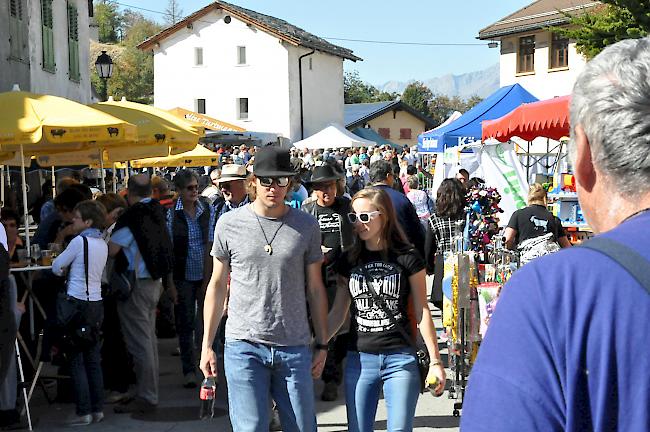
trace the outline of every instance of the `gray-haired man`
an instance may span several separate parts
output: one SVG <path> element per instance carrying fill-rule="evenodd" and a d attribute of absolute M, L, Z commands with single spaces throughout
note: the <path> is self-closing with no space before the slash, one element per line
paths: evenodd
<path fill-rule="evenodd" d="M 598 236 L 579 247 L 570 248 L 532 261 L 519 270 L 505 286 L 470 378 L 461 427 L 462 431 L 529 431 L 586 431 L 597 430 L 650 431 L 650 357 L 647 350 L 650 345 L 650 169 L 650 38 L 620 41 L 607 48 L 587 64 L 575 83 L 571 104 L 571 139 L 569 153 L 574 169 L 579 200 L 586 219 Z"/>

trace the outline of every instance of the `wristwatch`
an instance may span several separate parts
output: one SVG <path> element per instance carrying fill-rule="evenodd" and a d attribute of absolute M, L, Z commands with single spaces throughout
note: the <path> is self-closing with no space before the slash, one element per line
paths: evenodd
<path fill-rule="evenodd" d="M 327 344 L 315 343 L 314 345 L 314 349 L 317 350 L 323 350 L 327 351 L 328 350 L 328 346 Z"/>

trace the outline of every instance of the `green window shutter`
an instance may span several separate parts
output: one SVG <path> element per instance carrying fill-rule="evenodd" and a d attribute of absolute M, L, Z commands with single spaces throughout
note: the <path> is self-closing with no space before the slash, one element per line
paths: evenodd
<path fill-rule="evenodd" d="M 68 14 L 68 37 L 69 59 L 69 80 L 80 81 L 79 55 L 78 30 L 78 12 L 76 7 L 68 2 L 67 8 Z"/>
<path fill-rule="evenodd" d="M 43 69 L 51 72 L 55 71 L 54 40 L 52 6 L 52 0 L 41 0 L 42 24 L 43 59 Z"/>
<path fill-rule="evenodd" d="M 9 22 L 10 44 L 10 57 L 16 59 L 23 59 L 24 37 L 23 28 L 25 23 L 23 20 L 23 9 L 22 0 L 10 0 L 10 13 Z"/>

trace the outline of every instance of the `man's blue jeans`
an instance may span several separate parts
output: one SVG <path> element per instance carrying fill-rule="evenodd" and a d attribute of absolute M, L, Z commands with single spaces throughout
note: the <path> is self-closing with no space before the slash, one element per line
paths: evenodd
<path fill-rule="evenodd" d="M 311 372 L 312 353 L 309 346 L 272 346 L 241 340 L 226 339 L 225 347 L 224 364 L 228 388 L 230 418 L 234 432 L 268 432 L 271 396 L 277 405 L 284 432 L 315 432 L 317 428 L 315 413 L 313 383 Z"/>
<path fill-rule="evenodd" d="M 373 432 L 374 424 L 379 397 L 382 386 L 387 409 L 387 431 L 392 432 L 412 431 L 413 425 L 413 420 L 419 393 L 419 372 L 414 350 L 410 348 L 392 350 L 377 354 L 352 351 L 348 352 L 346 368 L 344 375 L 348 424 L 348 431 L 353 432 Z"/>

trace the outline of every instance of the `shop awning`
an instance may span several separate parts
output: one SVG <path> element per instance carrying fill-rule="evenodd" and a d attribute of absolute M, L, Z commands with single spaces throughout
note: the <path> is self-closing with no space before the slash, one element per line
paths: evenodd
<path fill-rule="evenodd" d="M 468 111 L 460 117 L 446 126 L 418 135 L 418 152 L 444 152 L 445 148 L 465 145 L 481 140 L 481 121 L 495 119 L 503 116 L 522 104 L 539 100 L 519 84 L 515 84 L 501 88 Z"/>
<path fill-rule="evenodd" d="M 501 142 L 505 142 L 516 136 L 530 142 L 536 137 L 545 137 L 557 140 L 569 135 L 569 110 L 570 96 L 563 96 L 547 100 L 523 104 L 504 116 L 494 120 L 487 120 L 482 122 L 482 140 L 493 138 Z"/>
<path fill-rule="evenodd" d="M 245 129 L 235 125 L 198 113 L 194 112 L 178 107 L 168 110 L 170 113 L 191 123 L 199 125 L 207 129 L 221 131 L 229 131 L 242 132 L 246 131 Z"/>

